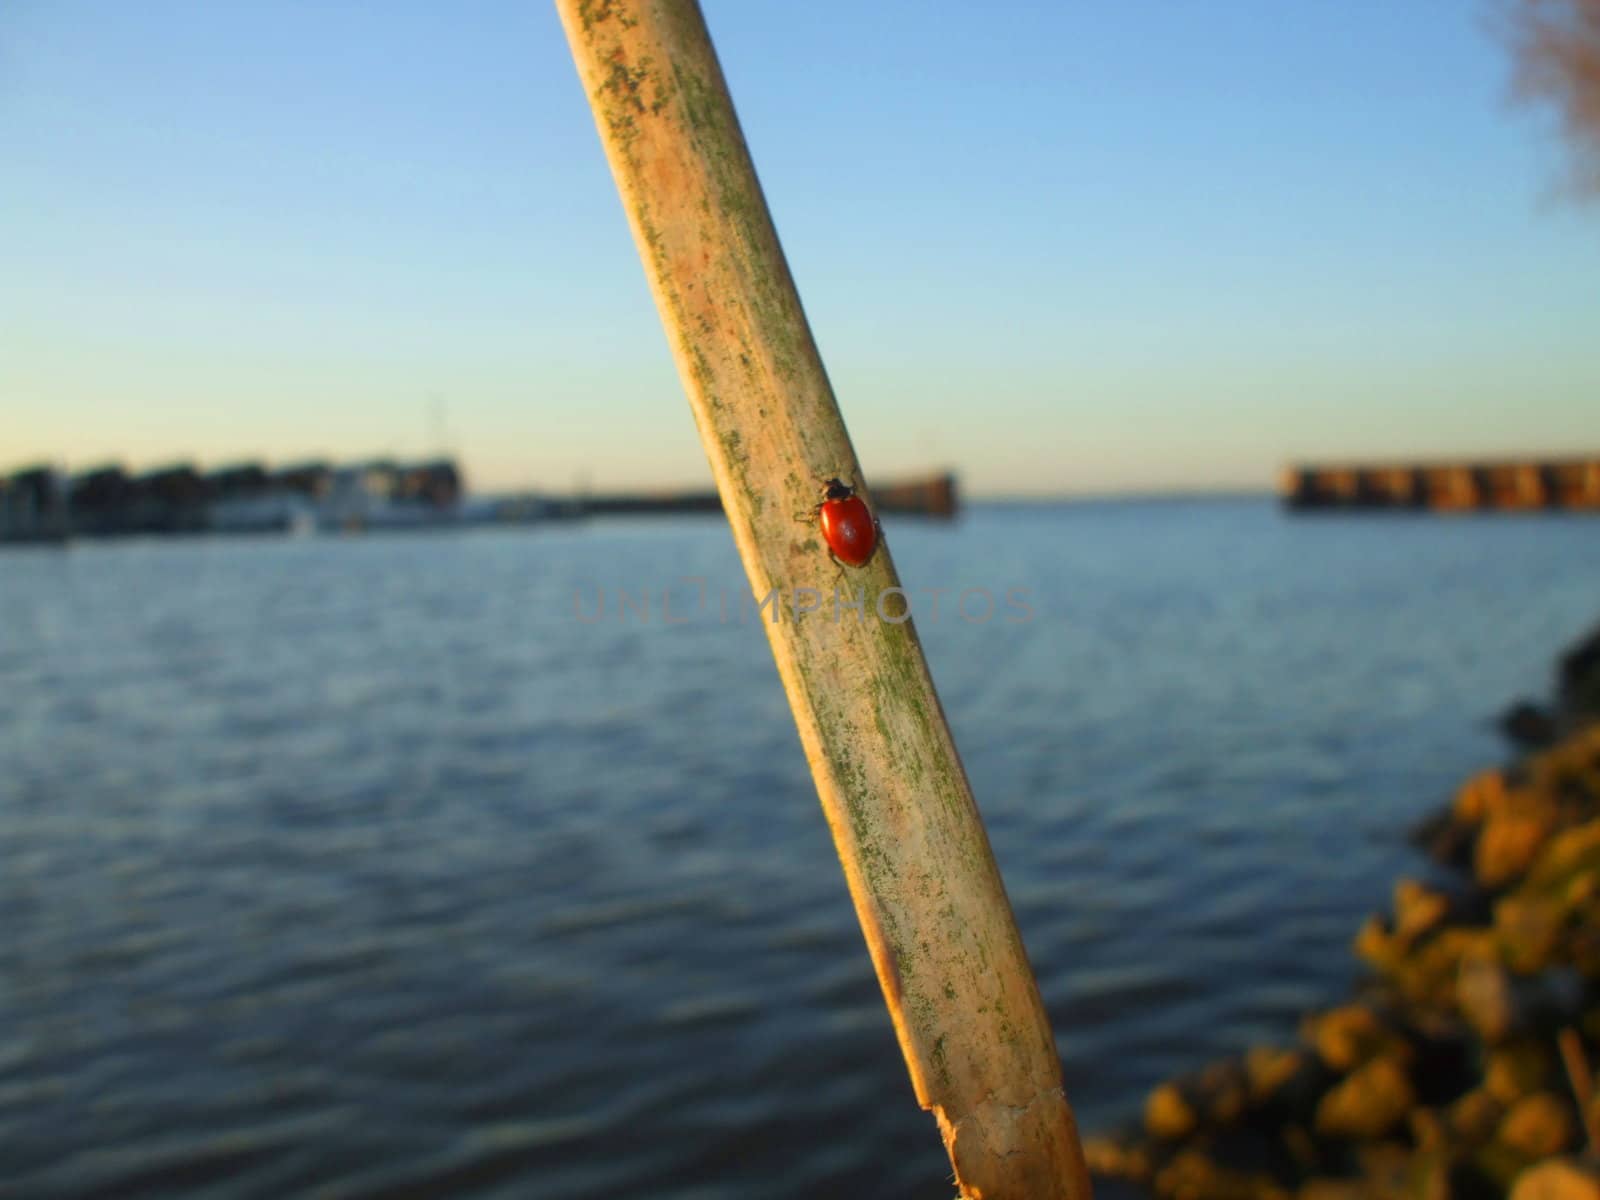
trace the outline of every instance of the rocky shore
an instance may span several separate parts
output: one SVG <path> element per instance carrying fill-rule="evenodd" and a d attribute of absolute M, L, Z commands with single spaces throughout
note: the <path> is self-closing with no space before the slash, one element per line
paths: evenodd
<path fill-rule="evenodd" d="M 1353 948 L 1370 972 L 1348 1003 L 1305 1017 L 1296 1045 L 1264 1046 L 1157 1086 L 1147 1098 L 1141 1129 L 1085 1143 L 1091 1170 L 1174 1200 L 1450 1200 L 1509 1196 L 1516 1200 L 1600 1200 L 1600 1109 L 1591 1072 L 1600 1065 L 1600 628 L 1561 658 L 1553 704 L 1520 703 L 1509 709 L 1501 725 L 1518 750 L 1509 764 L 1470 777 L 1450 804 L 1417 831 L 1418 843 L 1442 868 L 1432 882 L 1401 878 L 1385 912 L 1371 916 L 1355 935 Z"/>

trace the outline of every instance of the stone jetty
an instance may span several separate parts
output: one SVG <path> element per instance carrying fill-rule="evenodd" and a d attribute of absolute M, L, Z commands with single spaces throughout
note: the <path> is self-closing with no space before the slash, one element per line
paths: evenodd
<path fill-rule="evenodd" d="M 1289 466 L 1283 471 L 1279 491 L 1284 506 L 1292 511 L 1411 510 L 1441 512 L 1562 510 L 1600 512 L 1600 455 L 1543 460 L 1446 461 L 1422 463 L 1330 463 Z"/>

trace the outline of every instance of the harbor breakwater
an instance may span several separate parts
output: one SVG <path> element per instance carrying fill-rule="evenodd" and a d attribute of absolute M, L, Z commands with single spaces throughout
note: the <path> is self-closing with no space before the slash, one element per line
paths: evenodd
<path fill-rule="evenodd" d="M 1600 456 L 1549 459 L 1515 459 L 1413 463 L 1327 463 L 1286 467 L 1280 481 L 1280 499 L 1289 511 L 1427 511 L 1449 513 L 1484 511 L 1526 512 L 1548 510 L 1600 513 Z"/>
<path fill-rule="evenodd" d="M 1148 1094 L 1140 1127 L 1086 1144 L 1094 1173 L 1126 1180 L 1159 1197 L 1186 1200 L 1436 1200 L 1511 1196 L 1515 1200 L 1594 1200 L 1600 1196 L 1600 1105 L 1592 1075 L 1600 1056 L 1600 627 L 1561 657 L 1554 703 L 1515 705 L 1501 724 L 1519 751 L 1509 763 L 1472 775 L 1449 804 L 1418 828 L 1415 841 L 1428 858 L 1418 876 L 1397 881 L 1387 911 L 1371 916 L 1354 935 L 1354 949 L 1368 973 L 1349 1002 L 1305 1017 L 1296 1045 L 1263 1045 L 1159 1085 Z"/>

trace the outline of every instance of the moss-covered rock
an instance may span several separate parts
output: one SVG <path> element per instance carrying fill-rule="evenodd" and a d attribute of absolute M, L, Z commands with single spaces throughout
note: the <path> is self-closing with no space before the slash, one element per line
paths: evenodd
<path fill-rule="evenodd" d="M 1463 955 L 1459 965 L 1456 994 L 1457 1008 L 1486 1044 L 1494 1045 L 1504 1041 L 1521 1027 L 1521 1015 L 1509 973 L 1491 950 L 1485 947 Z"/>
<path fill-rule="evenodd" d="M 1506 1113 L 1498 1129 L 1497 1137 L 1499 1141 L 1530 1158 L 1539 1159 L 1559 1154 L 1573 1145 L 1576 1139 L 1577 1125 L 1570 1106 L 1552 1092 L 1533 1092 L 1517 1100 Z"/>
<path fill-rule="evenodd" d="M 1092 1174 L 1105 1177 L 1118 1178 L 1138 1184 L 1148 1183 L 1152 1175 L 1151 1156 L 1145 1148 L 1120 1139 L 1107 1137 L 1089 1137 L 1082 1140 L 1082 1146 L 1086 1164 Z"/>
<path fill-rule="evenodd" d="M 1304 1182 L 1296 1194 L 1296 1200 L 1372 1200 L 1372 1194 L 1367 1183 L 1363 1180 L 1330 1178 L 1314 1178 Z"/>
<path fill-rule="evenodd" d="M 1458 1142 L 1467 1146 L 1478 1146 L 1494 1138 L 1506 1110 L 1505 1104 L 1482 1087 L 1477 1087 L 1460 1096 L 1447 1110 L 1447 1120 L 1451 1136 Z"/>
<path fill-rule="evenodd" d="M 1392 932 L 1388 921 L 1381 914 L 1372 914 L 1362 923 L 1352 946 L 1357 956 L 1381 974 L 1388 975 L 1395 973 L 1404 962 L 1407 946 Z"/>
<path fill-rule="evenodd" d="M 1503 798 L 1505 791 L 1505 781 L 1503 773 L 1497 769 L 1489 769 L 1470 777 L 1458 790 L 1451 811 L 1452 815 L 1457 822 L 1470 825 L 1480 824 L 1485 820 L 1492 805 L 1496 805 Z"/>
<path fill-rule="evenodd" d="M 1205 1124 L 1214 1129 L 1228 1128 L 1237 1123 L 1248 1109 L 1250 1102 L 1248 1079 L 1243 1063 L 1232 1060 L 1225 1060 L 1210 1065 L 1203 1070 L 1193 1083 L 1191 1091 Z"/>
<path fill-rule="evenodd" d="M 1557 1083 L 1557 1063 L 1552 1049 L 1538 1039 L 1524 1038 L 1505 1044 L 1489 1053 L 1486 1059 L 1483 1088 L 1507 1108 L 1525 1096 L 1550 1088 Z"/>
<path fill-rule="evenodd" d="M 1527 1168 L 1517 1176 L 1511 1194 L 1511 1200 L 1600 1200 L 1600 1170 L 1593 1163 L 1567 1158 L 1554 1158 Z"/>
<path fill-rule="evenodd" d="M 1580 805 L 1593 803 L 1600 794 L 1600 725 L 1594 725 L 1580 731 L 1548 750 L 1529 759 L 1522 770 L 1531 786 L 1548 794 L 1555 793 Z"/>
<path fill-rule="evenodd" d="M 1590 877 L 1583 885 L 1584 890 L 1592 893 L 1595 875 L 1600 874 L 1600 820 L 1591 820 L 1564 830 L 1550 838 L 1528 876 L 1527 885 L 1530 890 L 1552 895 L 1564 895 L 1578 876 Z"/>
<path fill-rule="evenodd" d="M 1345 1075 L 1379 1053 L 1391 1053 L 1400 1058 L 1409 1057 L 1409 1048 L 1392 1027 L 1369 1005 L 1353 1003 L 1308 1017 L 1302 1024 L 1302 1036 L 1312 1046 L 1321 1062 L 1330 1070 Z"/>
<path fill-rule="evenodd" d="M 1498 953 L 1509 969 L 1520 974 L 1533 974 L 1556 962 L 1563 946 L 1563 937 L 1567 924 L 1569 905 L 1564 895 L 1533 892 L 1520 888 L 1495 903 L 1493 920 L 1498 942 Z"/>
<path fill-rule="evenodd" d="M 1393 897 L 1394 923 L 1394 937 L 1403 944 L 1413 943 L 1442 924 L 1450 913 L 1451 903 L 1448 896 L 1413 879 L 1403 878 L 1395 885 Z"/>
<path fill-rule="evenodd" d="M 1407 1200 L 1452 1200 L 1454 1194 L 1453 1177 L 1456 1173 L 1456 1162 L 1445 1147 L 1432 1147 L 1423 1149 L 1411 1156 L 1400 1184 L 1399 1194 Z"/>
<path fill-rule="evenodd" d="M 1328 1091 L 1319 1103 L 1314 1120 L 1314 1129 L 1321 1136 L 1356 1140 L 1369 1140 L 1382 1137 L 1402 1125 L 1416 1101 L 1415 1090 L 1403 1067 L 1391 1057 L 1378 1057 L 1370 1060 Z"/>
<path fill-rule="evenodd" d="M 1402 960 L 1388 978 L 1407 1002 L 1427 1009 L 1456 1011 L 1460 965 L 1465 956 L 1495 959 L 1497 947 L 1493 931 L 1486 928 L 1451 926 L 1430 938 Z"/>
<path fill-rule="evenodd" d="M 1315 1055 L 1305 1050 L 1258 1046 L 1247 1052 L 1244 1064 L 1247 1088 L 1252 1109 L 1276 1112 L 1291 1121 L 1309 1120 L 1317 1101 L 1330 1081 L 1328 1073 Z"/>
<path fill-rule="evenodd" d="M 1306 1056 L 1303 1051 L 1263 1045 L 1254 1047 L 1247 1051 L 1244 1062 L 1247 1084 L 1253 1101 L 1259 1103 L 1268 1101 L 1284 1087 L 1304 1065 Z"/>
<path fill-rule="evenodd" d="M 1506 886 L 1522 876 L 1532 865 L 1555 828 L 1555 817 L 1549 812 L 1516 812 L 1512 811 L 1490 816 L 1483 826 L 1474 851 L 1474 875 L 1479 885 L 1492 890 Z"/>
<path fill-rule="evenodd" d="M 1567 1071 L 1555 1050 L 1557 1035 L 1584 1040 L 1574 1060 L 1600 1046 L 1600 731 L 1598 724 L 1506 769 L 1481 772 L 1461 788 L 1449 810 L 1430 822 L 1430 844 L 1469 852 L 1461 863 L 1468 886 L 1451 891 L 1407 877 L 1395 883 L 1391 916 L 1375 915 L 1362 925 L 1354 950 L 1373 972 L 1354 1001 L 1304 1019 L 1301 1048 L 1255 1047 L 1241 1057 L 1156 1088 L 1147 1099 L 1144 1139 L 1085 1144 L 1093 1171 L 1137 1181 L 1161 1196 L 1200 1200 L 1498 1200 L 1600 1200 L 1600 1167 L 1572 1155 L 1589 1127 L 1600 1128 L 1600 1098 L 1593 1114 L 1581 1115 L 1569 1095 Z M 1580 1062 L 1570 1068 L 1577 1079 L 1588 1071 Z"/>
<path fill-rule="evenodd" d="M 1163 1141 L 1177 1141 L 1195 1132 L 1199 1125 L 1199 1112 L 1176 1083 L 1159 1084 L 1147 1097 L 1144 1112 L 1144 1129 L 1150 1137 Z"/>
<path fill-rule="evenodd" d="M 1240 1171 L 1221 1165 L 1202 1152 L 1191 1150 L 1180 1154 L 1155 1174 L 1155 1190 L 1158 1195 L 1176 1200 L 1291 1200 L 1290 1193 L 1268 1175 Z"/>

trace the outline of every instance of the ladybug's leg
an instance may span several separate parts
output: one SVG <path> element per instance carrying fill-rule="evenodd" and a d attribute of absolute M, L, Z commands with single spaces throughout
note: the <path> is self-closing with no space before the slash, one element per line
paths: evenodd
<path fill-rule="evenodd" d="M 829 548 L 829 556 L 837 569 L 833 582 L 833 598 L 836 603 L 842 586 L 847 594 L 853 595 L 853 591 L 849 588 L 847 567 Z"/>

